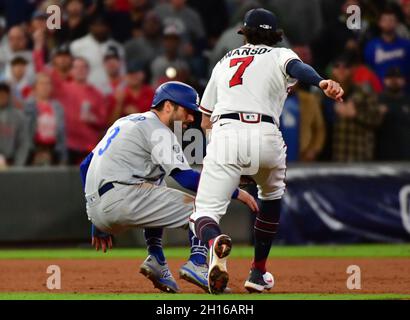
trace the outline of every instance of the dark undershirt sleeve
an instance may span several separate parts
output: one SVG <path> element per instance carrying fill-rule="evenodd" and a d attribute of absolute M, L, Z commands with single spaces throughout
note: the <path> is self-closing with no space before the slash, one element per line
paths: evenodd
<path fill-rule="evenodd" d="M 293 59 L 288 63 L 286 67 L 286 71 L 291 77 L 296 79 L 302 82 L 319 87 L 319 82 L 323 80 L 324 80 L 310 65 L 306 64 L 301 61 L 297 59 Z"/>

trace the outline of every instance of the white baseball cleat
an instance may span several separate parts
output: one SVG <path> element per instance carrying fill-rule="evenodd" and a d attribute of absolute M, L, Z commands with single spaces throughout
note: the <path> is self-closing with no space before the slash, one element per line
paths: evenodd
<path fill-rule="evenodd" d="M 248 292 L 253 293 L 253 292 L 260 293 L 264 291 L 265 290 L 270 290 L 274 285 L 274 278 L 272 274 L 268 272 L 266 272 L 263 274 L 260 270 L 256 269 L 251 269 L 249 276 L 244 285 Z"/>
<path fill-rule="evenodd" d="M 222 234 L 215 238 L 213 244 L 210 249 L 209 269 L 208 274 L 208 286 L 210 294 L 216 294 L 223 293 L 227 286 L 229 280 L 229 276 L 227 270 L 226 264 L 228 255 L 229 255 L 232 247 L 232 241 L 230 237 L 224 234 Z"/>

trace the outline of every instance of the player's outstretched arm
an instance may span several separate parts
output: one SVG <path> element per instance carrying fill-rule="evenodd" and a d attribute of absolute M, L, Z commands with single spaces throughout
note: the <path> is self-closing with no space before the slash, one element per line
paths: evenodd
<path fill-rule="evenodd" d="M 331 80 L 326 80 L 321 77 L 310 65 L 306 64 L 301 61 L 297 59 L 293 59 L 288 63 L 286 67 L 286 71 L 291 77 L 301 81 L 308 84 L 316 86 L 322 89 L 325 95 L 342 103 L 343 99 L 342 97 L 344 92 L 339 83 L 335 81 Z"/>

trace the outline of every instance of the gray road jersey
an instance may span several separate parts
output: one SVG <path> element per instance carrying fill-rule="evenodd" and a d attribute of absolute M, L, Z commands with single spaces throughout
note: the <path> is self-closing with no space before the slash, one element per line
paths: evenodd
<path fill-rule="evenodd" d="M 190 167 L 186 159 L 174 133 L 166 126 L 162 123 L 154 112 L 149 111 L 145 113 L 129 115 L 118 120 L 108 129 L 104 137 L 98 144 L 93 151 L 94 155 L 87 173 L 86 182 L 86 194 L 90 194 L 96 192 L 100 187 L 106 183 L 115 181 L 130 184 L 135 184 L 147 181 L 159 185 L 163 183 L 163 179 L 174 169 L 188 170 Z"/>

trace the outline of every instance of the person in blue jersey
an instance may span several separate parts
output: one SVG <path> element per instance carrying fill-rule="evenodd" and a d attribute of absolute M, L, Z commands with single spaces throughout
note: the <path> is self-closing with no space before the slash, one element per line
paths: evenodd
<path fill-rule="evenodd" d="M 382 82 L 385 77 L 387 70 L 393 67 L 399 67 L 405 75 L 407 75 L 408 84 L 410 79 L 410 41 L 406 39 L 401 38 L 397 35 L 398 19 L 394 10 L 387 8 L 381 13 L 378 24 L 380 31 L 380 36 L 373 39 L 368 42 L 365 48 L 365 61 L 376 73 Z M 407 91 L 410 87 L 407 85 Z"/>

